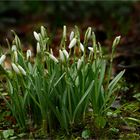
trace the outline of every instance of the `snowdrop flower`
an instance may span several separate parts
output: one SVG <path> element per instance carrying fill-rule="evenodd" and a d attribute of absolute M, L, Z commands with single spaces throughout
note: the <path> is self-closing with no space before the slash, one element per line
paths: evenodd
<path fill-rule="evenodd" d="M 59 55 L 62 62 L 63 62 L 69 58 L 69 55 L 67 51 L 65 50 L 61 51 L 63 50 L 59 50 Z"/>
<path fill-rule="evenodd" d="M 64 24 L 63 29 L 63 37 L 66 38 L 66 26 Z"/>
<path fill-rule="evenodd" d="M 6 58 L 6 55 L 2 55 L 0 58 L 0 65 L 3 63 Z"/>
<path fill-rule="evenodd" d="M 17 51 L 17 49 L 16 45 L 12 45 L 11 51 L 12 50 L 13 51 Z"/>
<path fill-rule="evenodd" d="M 73 38 L 70 43 L 68 47 L 70 49 L 76 45 L 77 39 L 75 38 Z"/>
<path fill-rule="evenodd" d="M 82 43 L 80 43 L 80 48 L 83 53 L 84 51 L 84 47 Z"/>
<path fill-rule="evenodd" d="M 63 63 L 65 61 L 65 57 L 62 51 L 60 49 L 59 52 L 60 59 Z"/>
<path fill-rule="evenodd" d="M 119 44 L 121 36 L 117 36 L 113 42 L 113 46 L 117 46 Z"/>
<path fill-rule="evenodd" d="M 40 41 L 40 38 L 38 33 L 34 31 L 33 33 L 36 40 L 39 41 Z"/>
<path fill-rule="evenodd" d="M 70 36 L 69 40 L 70 38 L 70 42 L 74 37 L 74 33 L 75 32 L 71 31 Z"/>
<path fill-rule="evenodd" d="M 18 74 L 20 74 L 20 71 L 18 67 L 13 63 L 11 64 L 14 71 Z"/>
<path fill-rule="evenodd" d="M 18 60 L 18 56 L 17 51 L 14 51 L 14 61 L 17 62 Z"/>
<path fill-rule="evenodd" d="M 26 55 L 28 61 L 30 59 L 32 54 L 31 55 L 31 50 L 27 50 Z"/>
<path fill-rule="evenodd" d="M 18 68 L 23 75 L 26 75 L 26 73 L 24 69 L 19 65 L 18 64 Z"/>
<path fill-rule="evenodd" d="M 78 71 L 80 69 L 83 62 L 83 58 L 79 59 L 78 58 L 77 66 Z"/>
<path fill-rule="evenodd" d="M 88 48 L 91 52 L 95 52 L 94 51 L 93 47 L 88 47 Z"/>
<path fill-rule="evenodd" d="M 44 26 L 41 26 L 41 34 L 44 38 L 46 36 L 46 32 Z"/>
<path fill-rule="evenodd" d="M 50 54 L 49 53 L 50 60 L 51 58 L 54 62 L 58 63 L 58 61 L 55 57 L 54 55 Z"/>
<path fill-rule="evenodd" d="M 40 53 L 41 51 L 40 45 L 38 41 L 37 43 L 37 53 Z"/>
<path fill-rule="evenodd" d="M 69 57 L 69 55 L 67 51 L 65 50 L 63 50 L 63 53 L 65 56 L 67 60 Z"/>
<path fill-rule="evenodd" d="M 91 27 L 88 27 L 87 31 L 86 31 L 85 36 L 86 42 L 89 38 L 90 39 L 92 31 Z"/>
<path fill-rule="evenodd" d="M 88 47 L 88 48 L 91 52 L 95 52 L 94 51 L 93 47 Z M 99 50 L 96 50 L 96 53 L 99 53 Z"/>

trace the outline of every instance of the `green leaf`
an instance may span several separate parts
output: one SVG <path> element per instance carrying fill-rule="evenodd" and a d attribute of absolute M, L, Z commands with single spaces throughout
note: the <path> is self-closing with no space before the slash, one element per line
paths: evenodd
<path fill-rule="evenodd" d="M 124 70 L 120 72 L 111 82 L 108 87 L 109 90 L 113 90 L 117 83 L 123 75 L 125 71 L 126 70 Z"/>
<path fill-rule="evenodd" d="M 85 93 L 80 100 L 75 109 L 73 117 L 73 121 L 74 121 L 76 114 L 78 110 L 81 106 L 81 105 L 87 96 L 90 92 L 93 86 L 94 82 L 95 81 L 92 81 L 89 87 Z"/>

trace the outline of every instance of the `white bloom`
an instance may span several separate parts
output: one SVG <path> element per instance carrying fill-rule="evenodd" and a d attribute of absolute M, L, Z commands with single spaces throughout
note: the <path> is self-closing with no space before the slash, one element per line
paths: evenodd
<path fill-rule="evenodd" d="M 6 55 L 2 55 L 0 58 L 0 65 L 3 63 L 6 58 Z"/>
<path fill-rule="evenodd" d="M 88 48 L 91 52 L 95 52 L 94 51 L 93 47 L 88 47 Z M 99 50 L 96 50 L 96 53 L 99 53 Z"/>
<path fill-rule="evenodd" d="M 83 62 L 83 61 L 82 57 L 81 59 L 78 59 L 77 66 L 78 71 L 79 70 Z"/>
<path fill-rule="evenodd" d="M 62 51 L 60 49 L 59 52 L 60 59 L 63 63 L 65 61 L 65 57 Z"/>
<path fill-rule="evenodd" d="M 18 56 L 17 51 L 14 51 L 14 61 L 17 62 L 18 60 Z"/>
<path fill-rule="evenodd" d="M 27 50 L 26 55 L 28 61 L 29 57 L 30 59 L 32 54 L 31 51 L 32 50 Z"/>
<path fill-rule="evenodd" d="M 67 51 L 65 50 L 63 50 L 63 52 L 67 60 L 69 57 L 69 55 Z"/>
<path fill-rule="evenodd" d="M 117 46 L 119 44 L 121 36 L 117 36 L 113 42 L 113 46 Z"/>
<path fill-rule="evenodd" d="M 46 34 L 46 32 L 44 26 L 41 26 L 41 34 L 44 38 Z"/>
<path fill-rule="evenodd" d="M 58 61 L 55 57 L 54 55 L 50 54 L 49 53 L 50 60 L 51 58 L 54 62 L 58 63 Z"/>
<path fill-rule="evenodd" d="M 66 38 L 66 26 L 64 24 L 63 31 L 63 37 Z"/>
<path fill-rule="evenodd" d="M 83 53 L 84 51 L 84 47 L 82 43 L 80 43 L 80 48 Z"/>
<path fill-rule="evenodd" d="M 37 53 L 40 53 L 41 51 L 39 42 L 37 42 Z"/>
<path fill-rule="evenodd" d="M 75 32 L 71 31 L 70 36 L 69 40 L 70 38 L 70 42 L 74 37 L 74 33 Z"/>
<path fill-rule="evenodd" d="M 40 38 L 38 33 L 34 31 L 33 33 L 36 40 L 39 41 L 40 41 Z"/>
<path fill-rule="evenodd" d="M 88 47 L 88 48 L 91 52 L 95 52 L 94 51 L 93 47 Z"/>
<path fill-rule="evenodd" d="M 17 51 L 17 49 L 16 45 L 12 45 L 11 51 L 12 50 L 13 51 Z"/>
<path fill-rule="evenodd" d="M 18 68 L 23 75 L 26 75 L 26 73 L 24 69 L 19 65 L 18 64 Z"/>
<path fill-rule="evenodd" d="M 75 38 L 73 38 L 70 43 L 68 47 L 70 49 L 76 45 L 77 39 Z"/>
<path fill-rule="evenodd" d="M 13 63 L 11 64 L 14 71 L 18 74 L 20 74 L 20 71 L 18 67 Z"/>

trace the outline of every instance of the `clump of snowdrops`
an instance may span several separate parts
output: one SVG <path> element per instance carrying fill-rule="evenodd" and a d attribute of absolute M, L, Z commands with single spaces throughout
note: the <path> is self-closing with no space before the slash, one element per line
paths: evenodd
<path fill-rule="evenodd" d="M 3 97 L 20 127 L 26 131 L 29 127 L 37 125 L 39 127 L 45 132 L 50 132 L 54 130 L 61 129 L 69 133 L 70 128 L 75 125 L 83 121 L 88 113 L 90 108 L 96 127 L 100 128 L 104 128 L 108 120 L 107 119 L 106 115 L 116 97 L 115 92 L 117 89 L 117 84 L 120 79 L 124 73 L 124 71 L 122 71 L 112 79 L 112 65 L 115 49 L 118 44 L 120 40 L 120 36 L 116 37 L 113 43 L 112 47 L 112 51 L 109 62 L 104 57 L 101 45 L 96 42 L 96 38 L 94 33 L 90 27 L 86 30 L 83 43 L 80 40 L 80 33 L 78 27 L 71 31 L 69 39 L 68 40 L 67 35 L 66 26 L 63 27 L 63 31 L 62 38 L 59 48 L 59 56 L 55 57 L 52 50 L 49 46 L 49 37 L 46 29 L 42 25 L 39 33 L 34 31 L 33 34 L 37 43 L 36 44 L 36 55 L 32 58 L 32 50 L 27 50 L 26 55 L 22 50 L 21 43 L 19 37 L 14 33 L 15 37 L 11 46 L 9 44 L 9 52 L 11 60 L 11 70 L 5 69 L 4 64 L 7 54 L 2 54 L 0 58 L 0 66 L 1 72 L 5 75 L 8 91 L 8 95 L 10 99 Z M 89 42 L 92 42 L 92 46 L 88 46 Z M 76 50 L 79 50 L 77 55 Z M 109 64 L 107 68 L 107 63 Z"/>

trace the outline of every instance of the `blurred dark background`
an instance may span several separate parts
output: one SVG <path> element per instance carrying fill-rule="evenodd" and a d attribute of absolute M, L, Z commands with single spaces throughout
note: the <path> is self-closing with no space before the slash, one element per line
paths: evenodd
<path fill-rule="evenodd" d="M 100 30 L 104 35 L 103 31 L 106 33 L 107 37 L 111 37 L 112 35 L 114 36 L 118 32 L 124 34 L 124 35 L 128 33 L 132 18 L 131 19 L 131 14 L 134 10 L 134 6 L 135 2 L 133 1 L 85 1 L 77 1 L 79 0 L 71 1 L 44 1 L 36 0 L 32 1 L 24 0 L 18 0 L 14 1 L 1 1 L 0 4 L 0 37 L 2 40 L 8 35 L 10 30 L 13 29 L 23 38 L 27 36 L 34 30 L 39 28 L 40 25 L 43 25 L 47 27 L 51 32 L 52 33 L 59 29 L 60 28 L 62 28 L 64 24 L 68 26 L 69 27 L 74 27 L 74 25 L 78 25 L 80 29 L 84 29 L 90 26 L 94 27 L 95 29 Z M 102 36 L 100 40 L 104 39 Z"/>
<path fill-rule="evenodd" d="M 101 1 L 97 0 L 81 1 L 77 0 L 67 1 L 49 1 L 33 0 L 35 1 L 27 0 L 20 0 L 10 1 L 0 1 L 0 42 L 1 46 L 7 46 L 5 39 L 8 38 L 11 42 L 13 38 L 11 33 L 11 29 L 15 30 L 15 31 L 19 36 L 24 46 L 27 48 L 33 44 L 32 47 L 36 46 L 35 45 L 35 40 L 33 37 L 33 32 L 34 30 L 38 31 L 41 25 L 43 25 L 47 28 L 51 38 L 52 38 L 53 43 L 52 47 L 59 45 L 62 32 L 63 25 L 67 25 L 68 33 L 69 36 L 70 32 L 74 27 L 74 25 L 77 25 L 82 33 L 83 34 L 88 26 L 91 26 L 95 32 L 98 41 L 104 46 L 111 46 L 113 40 L 117 35 L 121 35 L 122 37 L 120 45 L 117 49 L 116 62 L 116 70 L 120 70 L 125 68 L 129 71 L 133 71 L 134 75 L 133 79 L 139 79 L 140 71 L 139 73 L 140 63 L 140 6 L 140 2 L 135 0 L 128 1 L 124 0 L 118 0 L 120 1 L 115 0 L 109 1 L 105 0 Z M 81 39 L 84 37 L 81 35 Z"/>

